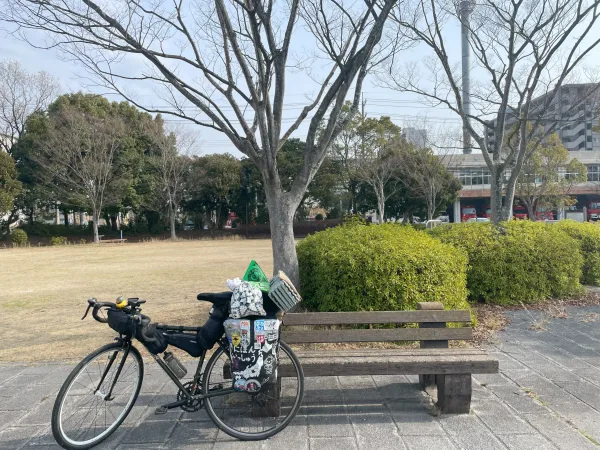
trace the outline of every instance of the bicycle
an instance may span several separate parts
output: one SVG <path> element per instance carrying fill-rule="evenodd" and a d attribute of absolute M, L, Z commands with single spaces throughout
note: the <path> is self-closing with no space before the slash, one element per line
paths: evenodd
<path fill-rule="evenodd" d="M 88 449 L 107 439 L 124 421 L 134 405 L 141 389 L 144 375 L 144 364 L 140 351 L 133 345 L 134 339 L 142 343 L 150 352 L 154 359 L 178 388 L 176 400 L 156 409 L 156 415 L 178 407 L 188 412 L 198 411 L 203 407 L 216 426 L 229 435 L 240 440 L 263 440 L 275 435 L 286 427 L 298 412 L 304 395 L 304 375 L 298 358 L 287 344 L 280 340 L 277 360 L 274 365 L 273 378 L 260 391 L 251 393 L 234 389 L 229 348 L 230 343 L 222 333 L 222 322 L 227 316 L 231 293 L 198 294 L 197 298 L 212 303 L 209 319 L 202 327 L 154 324 L 149 317 L 141 314 L 141 306 L 146 301 L 134 298 L 113 302 L 100 302 L 90 298 L 82 321 L 92 309 L 92 317 L 99 322 L 108 324 L 119 333 L 114 342 L 101 347 L 87 356 L 74 368 L 61 387 L 52 411 L 52 433 L 58 444 L 67 449 Z M 200 358 L 191 381 L 184 383 L 180 380 L 187 370 L 165 349 L 174 346 L 187 352 L 190 356 Z M 216 343 L 206 342 L 203 331 L 214 329 L 217 322 L 221 321 L 220 335 Z M 208 351 L 215 343 L 217 347 L 203 369 Z M 165 351 L 163 359 L 157 355 Z"/>

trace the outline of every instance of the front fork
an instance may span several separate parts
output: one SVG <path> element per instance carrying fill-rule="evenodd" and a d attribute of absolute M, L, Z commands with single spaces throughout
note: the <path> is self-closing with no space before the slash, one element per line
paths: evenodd
<path fill-rule="evenodd" d="M 94 392 L 94 395 L 102 396 L 105 401 L 109 401 L 113 400 L 112 393 L 118 379 L 120 375 L 131 348 L 131 341 L 126 341 L 123 346 L 124 350 L 123 355 L 120 362 L 115 375 L 113 378 L 110 388 L 107 394 L 102 394 L 100 389 L 116 358 L 119 351 L 114 351 L 112 355 L 109 358 L 109 362 L 106 368 L 103 373 L 100 381 Z"/>

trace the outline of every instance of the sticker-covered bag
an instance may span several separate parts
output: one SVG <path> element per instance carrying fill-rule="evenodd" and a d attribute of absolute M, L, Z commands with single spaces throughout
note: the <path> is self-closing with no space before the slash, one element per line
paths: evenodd
<path fill-rule="evenodd" d="M 271 319 L 229 319 L 224 322 L 226 336 L 230 344 L 231 370 L 234 383 L 234 389 L 253 393 L 258 391 L 272 379 L 276 378 L 277 357 L 279 345 L 279 329 L 281 322 L 275 318 Z"/>

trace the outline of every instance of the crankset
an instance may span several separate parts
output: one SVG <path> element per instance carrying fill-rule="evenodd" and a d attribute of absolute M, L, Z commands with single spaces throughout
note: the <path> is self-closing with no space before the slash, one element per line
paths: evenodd
<path fill-rule="evenodd" d="M 188 401 L 180 405 L 181 409 L 187 412 L 194 412 L 198 411 L 202 408 L 203 404 L 203 399 L 188 399 Z M 189 395 L 197 396 L 201 394 L 201 384 L 191 381 L 183 385 L 183 386 Z M 184 392 L 180 389 L 177 394 L 177 401 L 180 402 L 184 401 L 187 397 Z"/>

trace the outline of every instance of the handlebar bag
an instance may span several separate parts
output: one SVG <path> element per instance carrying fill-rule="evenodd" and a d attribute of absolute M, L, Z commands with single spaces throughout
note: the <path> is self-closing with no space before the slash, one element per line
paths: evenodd
<path fill-rule="evenodd" d="M 147 340 L 142 333 L 142 325 L 136 323 L 130 315 L 123 311 L 115 309 L 109 309 L 107 313 L 108 317 L 108 324 L 112 329 L 116 331 L 121 335 L 137 338 L 151 353 L 156 354 L 163 352 L 167 348 L 168 344 L 162 332 L 156 329 L 155 323 L 147 325 L 144 335 L 153 340 L 151 341 Z"/>
<path fill-rule="evenodd" d="M 131 337 L 135 335 L 136 327 L 134 322 L 131 316 L 124 312 L 113 308 L 107 310 L 107 318 L 109 327 L 111 328 L 120 334 Z"/>
<path fill-rule="evenodd" d="M 257 392 L 270 381 L 276 378 L 278 359 L 280 321 L 274 318 L 264 318 L 256 319 L 247 318 L 243 319 L 229 319 L 224 322 L 225 333 L 229 343 L 232 376 L 235 390 L 253 393 Z"/>

